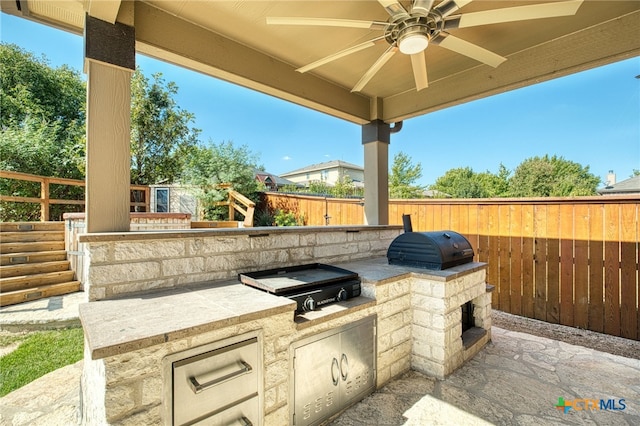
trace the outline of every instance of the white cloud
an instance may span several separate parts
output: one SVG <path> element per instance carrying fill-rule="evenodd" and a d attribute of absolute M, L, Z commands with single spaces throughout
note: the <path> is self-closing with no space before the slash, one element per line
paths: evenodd
<path fill-rule="evenodd" d="M 287 161 L 291 160 L 292 158 L 287 155 L 283 157 L 282 160 Z"/>

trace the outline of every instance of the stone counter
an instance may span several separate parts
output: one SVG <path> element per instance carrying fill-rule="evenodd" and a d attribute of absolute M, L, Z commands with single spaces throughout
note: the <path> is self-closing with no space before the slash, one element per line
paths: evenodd
<path fill-rule="evenodd" d="M 358 273 L 362 281 L 362 296 L 342 302 L 327 305 L 316 311 L 294 316 L 295 302 L 268 294 L 231 280 L 195 284 L 144 294 L 135 294 L 81 305 L 80 313 L 85 331 L 85 365 L 82 379 L 84 424 L 162 424 L 166 414 L 163 396 L 163 360 L 168 356 L 221 340 L 250 333 L 258 336 L 263 352 L 263 387 L 261 393 L 264 425 L 289 424 L 291 412 L 290 384 L 293 379 L 290 368 L 292 343 L 367 317 L 376 316 L 376 384 L 377 388 L 412 368 L 442 379 L 489 340 L 491 334 L 485 333 L 482 341 L 469 350 L 463 347 L 460 326 L 460 308 L 452 304 L 473 300 L 478 307 L 479 327 L 490 329 L 490 295 L 484 293 L 486 264 L 472 263 L 441 271 L 431 271 L 387 265 L 385 256 L 334 264 Z M 446 292 L 452 302 L 441 301 Z M 453 357 L 453 361 L 444 360 L 445 355 Z"/>

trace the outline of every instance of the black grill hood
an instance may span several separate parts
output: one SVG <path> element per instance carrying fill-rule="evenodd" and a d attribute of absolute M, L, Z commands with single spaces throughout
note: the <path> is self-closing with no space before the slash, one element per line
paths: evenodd
<path fill-rule="evenodd" d="M 474 252 L 468 240 L 459 233 L 448 230 L 428 232 L 411 232 L 411 225 L 410 220 L 403 216 L 403 220 L 406 232 L 394 239 L 388 249 L 387 256 L 389 264 L 406 266 L 434 270 L 442 270 L 473 261 Z"/>

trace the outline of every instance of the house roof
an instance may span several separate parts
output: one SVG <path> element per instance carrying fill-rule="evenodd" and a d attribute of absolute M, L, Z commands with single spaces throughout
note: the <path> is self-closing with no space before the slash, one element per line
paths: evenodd
<path fill-rule="evenodd" d="M 256 177 L 258 177 L 263 182 L 267 177 L 278 186 L 292 185 L 296 186 L 300 185 L 289 180 L 276 175 L 265 171 L 255 170 Z"/>
<path fill-rule="evenodd" d="M 597 191 L 600 194 L 613 194 L 636 193 L 640 193 L 640 174 L 639 176 L 635 176 L 617 183 L 613 185 L 602 188 Z"/>
<path fill-rule="evenodd" d="M 331 169 L 340 167 L 360 171 L 364 171 L 364 168 L 360 166 L 354 164 L 339 160 L 332 160 L 334 161 L 325 162 L 311 165 L 282 174 L 282 176 L 289 176 L 302 173 L 314 171 L 321 170 Z"/>

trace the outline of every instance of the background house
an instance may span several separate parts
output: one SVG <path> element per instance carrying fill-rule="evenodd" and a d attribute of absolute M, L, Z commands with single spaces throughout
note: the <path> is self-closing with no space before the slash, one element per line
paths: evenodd
<path fill-rule="evenodd" d="M 291 181 L 307 186 L 312 182 L 322 182 L 331 186 L 335 185 L 338 181 L 346 176 L 350 177 L 356 187 L 364 185 L 364 171 L 363 167 L 339 160 L 310 165 L 293 171 L 281 174 L 281 176 Z"/>
<path fill-rule="evenodd" d="M 617 183 L 615 175 L 610 171 L 607 177 L 607 181 L 606 186 L 597 190 L 600 195 L 619 195 L 640 194 L 640 176 L 635 176 Z"/>

